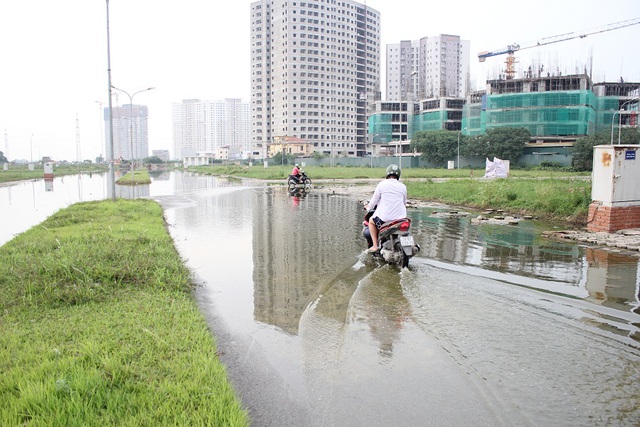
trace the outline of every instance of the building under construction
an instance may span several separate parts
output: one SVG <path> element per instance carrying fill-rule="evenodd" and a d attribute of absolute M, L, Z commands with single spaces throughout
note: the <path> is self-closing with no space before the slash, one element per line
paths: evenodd
<path fill-rule="evenodd" d="M 482 134 L 493 128 L 502 127 L 526 128 L 532 136 L 532 143 L 573 144 L 578 138 L 618 126 L 637 126 L 638 98 L 640 94 L 640 83 L 593 83 L 587 74 L 574 75 L 492 80 L 487 81 L 486 91 L 474 94 L 468 98 L 464 109 L 461 129 L 466 129 L 465 134 Z"/>
<path fill-rule="evenodd" d="M 410 153 L 410 141 L 414 132 L 442 130 L 459 131 L 463 135 L 481 135 L 492 129 L 501 127 L 524 128 L 530 132 L 531 138 L 525 149 L 525 153 L 543 156 L 546 161 L 564 160 L 577 139 L 601 131 L 609 131 L 617 136 L 619 128 L 638 126 L 637 116 L 639 104 L 640 83 L 593 83 L 587 73 L 562 76 L 541 76 L 516 79 L 500 79 L 487 81 L 485 90 L 472 93 L 465 98 L 442 97 L 417 101 L 388 102 L 384 101 L 377 102 L 369 119 L 369 141 L 372 153 L 395 152 Z M 558 155 L 560 159 L 554 159 L 552 155 Z"/>

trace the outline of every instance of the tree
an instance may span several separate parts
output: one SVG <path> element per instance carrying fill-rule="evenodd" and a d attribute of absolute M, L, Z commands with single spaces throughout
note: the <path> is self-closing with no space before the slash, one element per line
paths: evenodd
<path fill-rule="evenodd" d="M 146 157 L 143 162 L 146 164 L 160 164 L 165 162 L 157 156 L 149 156 L 151 157 Z"/>
<path fill-rule="evenodd" d="M 591 171 L 593 168 L 593 150 L 596 145 L 611 145 L 611 132 L 606 130 L 587 136 L 578 138 L 572 149 L 572 165 L 576 170 L 585 171 Z M 626 128 L 620 130 L 620 144 L 624 145 L 631 144 L 640 144 L 640 134 L 636 128 Z M 617 134 L 616 138 L 613 142 L 617 145 Z"/>
<path fill-rule="evenodd" d="M 593 166 L 593 147 L 597 145 L 605 145 L 610 143 L 610 133 L 607 131 L 601 131 L 591 135 L 579 138 L 578 139 L 571 149 L 572 155 L 572 164 L 573 168 L 579 171 L 591 171 Z"/>
<path fill-rule="evenodd" d="M 640 144 L 640 133 L 638 127 L 632 128 L 627 128 L 621 129 L 620 134 L 620 145 L 636 145 Z"/>
<path fill-rule="evenodd" d="M 439 130 L 437 131 L 419 131 L 414 134 L 411 143 L 411 149 L 421 152 L 424 159 L 435 163 L 440 163 L 457 156 L 458 139 L 458 133 L 445 130 Z"/>
<path fill-rule="evenodd" d="M 480 156 L 490 158 L 496 157 L 502 159 L 507 159 L 513 161 L 522 155 L 525 145 L 530 139 L 530 132 L 524 128 L 514 128 L 502 127 L 488 130 L 485 135 L 478 136 L 473 143 L 467 144 L 464 151 L 465 155 Z"/>
<path fill-rule="evenodd" d="M 280 152 L 276 153 L 272 158 L 273 162 L 276 164 L 289 164 L 290 160 L 291 160 L 295 157 L 294 156 L 285 154 L 287 153 Z"/>
<path fill-rule="evenodd" d="M 2 151 L 0 151 L 0 163 L 8 163 L 8 159 L 7 159 Z"/>
<path fill-rule="evenodd" d="M 470 156 L 476 156 L 514 160 L 521 156 L 525 145 L 530 139 L 530 132 L 523 128 L 504 128 L 489 129 L 486 134 L 472 138 L 461 134 L 457 131 L 448 131 L 444 130 L 434 131 L 421 131 L 415 133 L 411 144 L 411 148 L 421 152 L 423 157 L 427 160 L 437 163 L 458 157 L 458 140 L 460 144 L 460 154 Z"/>

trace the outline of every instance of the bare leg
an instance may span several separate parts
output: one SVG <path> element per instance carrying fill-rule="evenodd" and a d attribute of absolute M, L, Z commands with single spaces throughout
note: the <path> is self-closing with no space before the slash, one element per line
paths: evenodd
<path fill-rule="evenodd" d="M 369 221 L 368 225 L 371 236 L 372 242 L 373 242 L 372 246 L 367 250 L 370 252 L 376 252 L 378 249 L 378 230 L 372 218 Z"/>

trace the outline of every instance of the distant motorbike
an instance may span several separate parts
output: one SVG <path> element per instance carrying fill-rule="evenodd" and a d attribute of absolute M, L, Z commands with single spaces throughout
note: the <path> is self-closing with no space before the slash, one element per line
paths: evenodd
<path fill-rule="evenodd" d="M 379 252 L 374 253 L 373 256 L 382 258 L 387 263 L 402 268 L 408 267 L 410 258 L 417 254 L 420 250 L 420 246 L 414 242 L 414 237 L 410 234 L 411 218 L 403 218 L 384 223 L 380 229 L 378 234 Z M 368 243 L 368 247 L 371 247 L 373 243 L 371 239 L 368 222 L 375 209 L 368 211 L 363 222 L 363 228 L 362 233 Z"/>
<path fill-rule="evenodd" d="M 290 191 L 297 188 L 303 188 L 307 191 L 312 188 L 312 183 L 311 179 L 307 177 L 306 173 L 304 171 L 300 171 L 300 175 L 301 176 L 297 177 L 293 175 L 289 175 L 287 179 L 287 183 Z"/>

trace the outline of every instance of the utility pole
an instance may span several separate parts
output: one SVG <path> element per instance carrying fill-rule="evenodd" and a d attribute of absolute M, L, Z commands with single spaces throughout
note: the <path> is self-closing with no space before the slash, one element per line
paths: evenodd
<path fill-rule="evenodd" d="M 111 70 L 110 55 L 110 46 L 109 23 L 109 0 L 106 0 L 106 15 L 107 19 L 106 23 L 107 29 L 107 56 L 108 88 L 109 110 L 109 119 L 110 139 L 109 152 L 110 175 L 112 196 L 112 200 L 116 202 L 115 183 L 114 160 L 113 128 L 112 98 Z"/>

